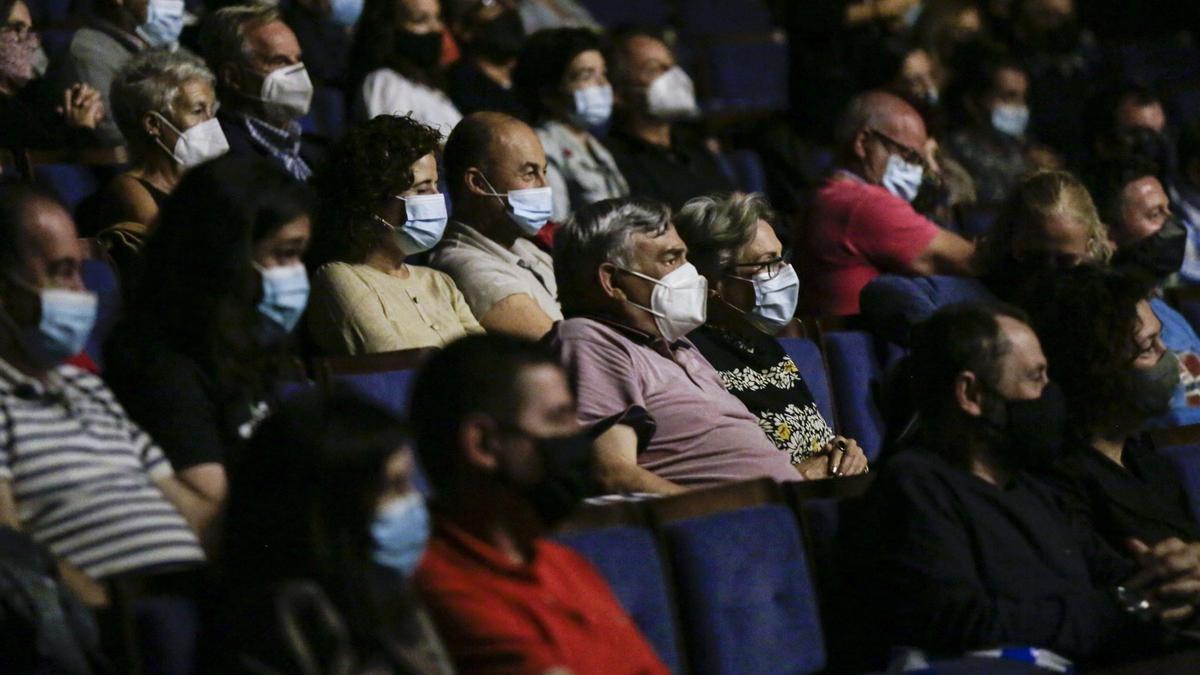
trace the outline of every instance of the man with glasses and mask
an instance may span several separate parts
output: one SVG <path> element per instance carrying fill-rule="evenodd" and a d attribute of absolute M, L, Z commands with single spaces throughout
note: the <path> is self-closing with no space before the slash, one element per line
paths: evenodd
<path fill-rule="evenodd" d="M 193 528 L 210 506 L 205 498 L 177 479 L 168 460 L 148 435 L 128 418 L 109 389 L 97 377 L 63 363 L 81 350 L 96 320 L 97 297 L 85 290 L 80 274 L 82 262 L 79 242 L 72 219 L 58 203 L 29 187 L 7 186 L 0 190 L 0 523 L 24 531 L 56 555 L 65 583 L 90 605 L 107 604 L 106 592 L 99 582 L 118 575 L 142 575 L 199 564 L 204 558 Z"/>
<path fill-rule="evenodd" d="M 1063 509 L 1057 493 L 1027 472 L 1055 457 L 1062 445 L 1066 416 L 1062 392 L 1047 377 L 1047 362 L 1024 314 L 1012 307 L 955 304 L 939 312 L 913 332 L 912 393 L 920 410 L 922 438 L 885 465 L 869 491 L 857 520 L 845 528 L 856 541 L 844 553 L 843 569 L 859 609 L 859 635 L 878 636 L 879 645 L 856 644 L 862 651 L 902 644 L 937 656 L 983 651 L 984 655 L 1061 663 L 1063 658 L 1096 661 L 1114 657 L 1132 658 L 1161 647 L 1166 626 L 1177 626 L 1193 615 L 1200 596 L 1200 555 L 1178 539 L 1123 543 L 1127 557 L 1110 548 L 1096 532 Z"/>
<path fill-rule="evenodd" d="M 301 50 L 295 34 L 282 20 L 277 8 L 263 4 L 224 7 L 207 17 L 201 28 L 201 43 L 205 48 L 205 60 L 217 79 L 218 97 L 222 104 L 218 118 L 232 154 L 252 154 L 276 161 L 297 180 L 308 181 L 320 157 L 320 149 L 303 137 L 298 119 L 308 113 L 313 93 L 313 86 L 301 57 Z"/>
<path fill-rule="evenodd" d="M 838 124 L 837 137 L 840 148 L 839 171 L 817 192 L 804 226 L 796 233 L 797 251 L 804 254 L 799 266 L 803 279 L 802 305 L 807 312 L 822 315 L 851 315 L 859 313 L 859 293 L 866 284 L 885 272 L 917 277 L 939 274 L 972 275 L 974 245 L 958 235 L 942 229 L 912 209 L 911 203 L 921 186 L 924 172 L 928 170 L 926 151 L 928 139 L 922 119 L 915 109 L 894 95 L 875 91 L 862 94 L 851 101 Z"/>
<path fill-rule="evenodd" d="M 483 112 L 470 115 L 457 125 L 445 145 L 443 160 L 454 214 L 441 241 L 430 256 L 430 266 L 449 274 L 462 292 L 478 322 L 490 333 L 504 333 L 536 340 L 547 334 L 554 322 L 562 319 L 552 259 L 534 243 L 534 238 L 550 220 L 554 199 L 546 178 L 547 162 L 541 143 L 532 129 L 520 120 L 501 113 Z"/>
<path fill-rule="evenodd" d="M 580 421 L 586 425 L 613 419 L 621 421 L 598 438 L 597 474 L 606 492 L 674 494 L 688 488 L 765 477 L 787 482 L 804 478 L 788 454 L 779 451 L 744 404 L 726 389 L 716 370 L 686 336 L 706 321 L 709 285 L 687 258 L 687 247 L 671 223 L 671 211 L 661 203 L 632 199 L 611 199 L 586 206 L 557 234 L 554 259 L 566 320 L 557 324 L 548 338 L 576 387 Z"/>
<path fill-rule="evenodd" d="M 581 556 L 544 537 L 592 491 L 593 436 L 600 428 L 586 430 L 577 423 L 575 403 L 565 373 L 541 347 L 518 338 L 492 335 L 464 337 L 427 361 L 415 383 L 411 416 L 420 462 L 436 494 L 432 503 L 433 533 L 414 580 L 460 673 L 545 673 L 549 672 L 643 674 L 668 672 L 615 598 L 605 581 Z"/>

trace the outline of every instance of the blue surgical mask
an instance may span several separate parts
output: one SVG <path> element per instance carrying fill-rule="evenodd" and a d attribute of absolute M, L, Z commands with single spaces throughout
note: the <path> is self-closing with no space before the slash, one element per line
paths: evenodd
<path fill-rule="evenodd" d="M 330 20 L 335 24 L 344 27 L 352 27 L 357 23 L 362 13 L 364 4 L 364 0 L 331 0 L 330 7 Z"/>
<path fill-rule="evenodd" d="M 602 125 L 609 120 L 613 106 L 613 91 L 611 85 L 598 85 L 576 90 L 573 93 L 575 107 L 570 116 L 573 123 L 580 127 L 589 128 Z"/>
<path fill-rule="evenodd" d="M 96 321 L 98 306 L 97 296 L 90 292 L 59 289 L 43 289 L 35 292 L 39 295 L 40 319 L 36 326 L 18 326 L 16 332 L 18 340 L 28 357 L 43 368 L 51 368 L 82 352 Z"/>
<path fill-rule="evenodd" d="M 375 545 L 373 558 L 379 565 L 393 569 L 406 578 L 411 578 L 423 556 L 430 536 L 430 517 L 423 497 L 420 493 L 412 492 L 385 505 L 377 514 L 371 526 L 371 532 Z"/>
<path fill-rule="evenodd" d="M 748 280 L 752 283 L 755 294 L 755 306 L 746 313 L 746 318 L 750 323 L 764 332 L 773 335 L 783 329 L 794 317 L 799 297 L 799 279 L 793 267 L 789 264 L 781 268 L 775 276 L 769 279 L 762 275 L 758 275 Z M 740 279 L 744 277 L 734 277 Z"/>
<path fill-rule="evenodd" d="M 153 48 L 160 48 L 169 46 L 176 43 L 182 31 L 185 8 L 184 0 L 149 0 L 147 11 L 147 21 L 136 28 L 135 32 Z"/>
<path fill-rule="evenodd" d="M 258 305 L 259 312 L 270 321 L 272 329 L 280 329 L 284 333 L 291 333 L 303 313 L 306 306 L 309 293 L 309 283 L 305 267 L 301 264 L 288 266 L 267 268 L 258 268 L 262 279 L 263 296 Z"/>
<path fill-rule="evenodd" d="M 991 116 L 991 121 L 994 128 L 1002 133 L 1019 138 L 1024 136 L 1030 117 L 1029 107 L 1022 105 L 1015 105 L 1001 104 L 992 109 Z"/>
<path fill-rule="evenodd" d="M 546 187 L 511 190 L 504 194 L 498 193 L 484 175 L 484 181 L 492 191 L 487 194 L 507 202 L 507 213 L 511 220 L 518 225 L 523 234 L 530 237 L 537 235 L 550 219 L 553 211 L 553 195 L 550 187 Z"/>
<path fill-rule="evenodd" d="M 913 164 L 905 161 L 897 154 L 889 155 L 882 180 L 882 185 L 894 195 L 911 203 L 918 193 L 923 177 L 923 167 L 919 164 Z"/>
<path fill-rule="evenodd" d="M 431 249 L 441 240 L 448 221 L 448 215 L 444 196 L 440 193 L 424 195 L 415 195 L 395 198 L 405 201 L 406 211 L 406 220 L 402 227 L 396 227 L 378 215 L 372 215 L 377 221 L 392 229 L 396 234 L 401 249 L 406 256 L 420 253 Z"/>

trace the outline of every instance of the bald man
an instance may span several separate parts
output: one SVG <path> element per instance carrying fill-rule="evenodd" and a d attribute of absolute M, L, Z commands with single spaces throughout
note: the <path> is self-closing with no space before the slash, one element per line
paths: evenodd
<path fill-rule="evenodd" d="M 859 313 L 859 293 L 866 284 L 881 274 L 892 273 L 914 276 L 973 274 L 974 245 L 956 234 L 944 230 L 915 211 L 910 204 L 918 192 L 925 172 L 931 170 L 927 147 L 929 141 L 922 118 L 908 103 L 885 92 L 867 92 L 852 99 L 835 130 L 840 148 L 839 169 L 817 193 L 804 226 L 795 238 L 802 277 L 803 307 L 810 314 L 846 316 Z"/>
<path fill-rule="evenodd" d="M 486 330 L 537 340 L 547 333 L 553 324 L 563 318 L 558 301 L 552 258 L 533 243 L 533 238 L 549 220 L 554 200 L 546 178 L 547 161 L 540 140 L 529 126 L 507 114 L 480 111 L 465 118 L 453 130 L 444 149 L 444 167 L 455 214 L 430 258 L 430 265 L 452 276 L 479 322 Z"/>
<path fill-rule="evenodd" d="M 29 187 L 0 187 L 0 412 L 5 418 L 0 431 L 0 524 L 26 532 L 56 555 L 65 582 L 88 604 L 105 604 L 105 589 L 97 582 L 120 575 L 138 575 L 199 564 L 204 558 L 196 533 L 203 534 L 217 509 L 178 478 L 159 447 L 127 417 L 103 381 L 63 361 L 79 351 L 95 320 L 96 297 L 85 290 L 80 274 L 82 258 L 74 224 L 63 207 Z"/>

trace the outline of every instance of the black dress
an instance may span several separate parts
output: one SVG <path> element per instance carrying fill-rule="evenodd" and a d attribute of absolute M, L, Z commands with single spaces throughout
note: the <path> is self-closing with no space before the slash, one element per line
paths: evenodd
<path fill-rule="evenodd" d="M 801 376 L 797 366 L 775 339 L 765 334 L 744 337 L 706 324 L 687 336 L 718 372 L 726 389 L 736 396 L 758 418 L 760 426 L 776 446 L 789 454 L 794 464 L 818 454 L 834 437 L 834 432 L 819 411 L 811 393 Z"/>

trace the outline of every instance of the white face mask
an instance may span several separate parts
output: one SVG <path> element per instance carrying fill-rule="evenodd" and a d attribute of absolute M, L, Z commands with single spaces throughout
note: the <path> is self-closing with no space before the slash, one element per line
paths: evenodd
<path fill-rule="evenodd" d="M 308 112 L 313 94 L 313 86 L 303 62 L 275 69 L 263 80 L 260 96 L 262 101 L 285 111 L 293 118 L 303 117 Z"/>
<path fill-rule="evenodd" d="M 578 126 L 585 128 L 595 127 L 606 123 L 611 115 L 613 104 L 613 91 L 611 85 L 599 85 L 576 90 L 573 93 L 575 108 L 571 115 L 571 120 Z"/>
<path fill-rule="evenodd" d="M 911 203 L 916 196 L 922 183 L 923 173 L 923 167 L 919 164 L 912 164 L 905 161 L 897 154 L 890 154 L 888 158 L 882 181 L 883 186 L 894 195 Z"/>
<path fill-rule="evenodd" d="M 1030 117 L 1029 107 L 1022 105 L 1015 105 L 1001 104 L 992 109 L 991 120 L 993 127 L 998 131 L 1007 135 L 1019 138 L 1024 136 Z"/>
<path fill-rule="evenodd" d="M 788 263 L 772 278 L 767 278 L 765 272 L 748 280 L 752 283 L 755 293 L 755 306 L 745 314 L 748 321 L 763 332 L 773 335 L 783 329 L 794 318 L 799 296 L 799 279 L 793 267 Z M 741 277 L 733 277 L 738 279 L 747 280 Z"/>
<path fill-rule="evenodd" d="M 373 214 L 375 219 L 395 231 L 401 249 L 406 256 L 418 254 L 432 248 L 441 240 L 448 220 L 445 197 L 440 193 L 423 195 L 414 195 L 396 198 L 404 201 L 406 209 L 406 220 L 402 227 L 396 227 L 379 216 Z"/>
<path fill-rule="evenodd" d="M 657 77 L 651 84 L 647 91 L 647 110 L 651 116 L 662 119 L 676 119 L 697 117 L 700 112 L 696 102 L 693 82 L 684 70 L 676 65 Z"/>
<path fill-rule="evenodd" d="M 192 167 L 225 154 L 229 149 L 228 143 L 218 120 L 214 117 L 199 123 L 182 132 L 161 114 L 154 112 L 157 117 L 172 130 L 179 134 L 173 150 L 168 149 L 159 136 L 155 138 L 155 142 L 184 168 Z"/>
<path fill-rule="evenodd" d="M 653 315 L 661 336 L 670 343 L 674 343 L 703 324 L 707 317 L 707 282 L 691 263 L 686 263 L 658 280 L 633 270 L 618 268 L 625 272 L 654 283 L 655 287 L 651 295 L 651 305 L 649 308 L 625 299 L 626 302 Z"/>

